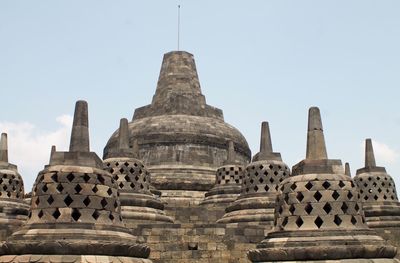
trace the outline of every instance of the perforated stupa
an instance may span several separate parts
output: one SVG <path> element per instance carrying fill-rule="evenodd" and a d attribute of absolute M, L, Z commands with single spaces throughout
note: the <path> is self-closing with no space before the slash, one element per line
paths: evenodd
<path fill-rule="evenodd" d="M 27 223 L 10 237 L 7 241 L 0 246 L 0 262 L 138 262 L 142 263 L 151 261 L 146 259 L 149 255 L 150 251 L 148 247 L 136 243 L 136 239 L 124 225 L 121 216 L 117 185 L 111 174 L 103 170 L 103 164 L 101 160 L 94 152 L 90 152 L 89 145 L 88 118 L 87 103 L 79 100 L 76 104 L 69 152 L 52 152 L 50 164 L 41 171 L 37 177 L 32 195 L 31 210 Z"/>
<path fill-rule="evenodd" d="M 362 208 L 362 204 L 358 197 L 358 190 L 350 177 L 345 174 L 340 160 L 328 160 L 319 108 L 314 107 L 309 109 L 309 120 L 307 142 L 307 158 L 293 167 L 293 176 L 284 180 L 281 184 L 275 210 L 275 217 L 274 230 L 268 234 L 264 241 L 259 244 L 256 249 L 249 252 L 249 257 L 252 262 L 336 262 L 399 262 L 393 258 L 396 254 L 396 248 L 388 244 L 365 224 Z"/>

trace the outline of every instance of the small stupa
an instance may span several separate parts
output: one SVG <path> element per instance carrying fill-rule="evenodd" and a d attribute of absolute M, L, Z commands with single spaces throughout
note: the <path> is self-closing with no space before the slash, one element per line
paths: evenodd
<path fill-rule="evenodd" d="M 276 197 L 278 190 L 278 185 L 286 178 L 290 176 L 290 170 L 286 164 L 282 162 L 281 154 L 273 152 L 269 126 L 268 122 L 263 122 L 261 130 L 260 152 L 255 155 L 251 163 L 246 166 L 241 193 L 237 200 L 227 207 L 225 215 L 217 223 L 261 222 L 272 225 L 274 218 L 274 212 Z"/>
<path fill-rule="evenodd" d="M 132 148 L 130 148 L 129 141 L 128 120 L 124 118 L 120 120 L 118 140 L 118 147 L 108 152 L 104 161 L 104 169 L 112 174 L 117 184 L 120 193 L 121 213 L 124 221 L 128 224 L 152 221 L 165 222 L 173 222 L 173 219 L 165 214 L 164 209 L 164 204 L 152 193 L 151 184 L 151 178 L 150 174 L 142 162 L 138 159 L 139 147 L 136 139 Z"/>
<path fill-rule="evenodd" d="M 387 173 L 385 168 L 376 166 L 376 164 L 373 147 L 371 139 L 366 139 L 365 148 L 365 167 L 357 170 L 354 180 L 359 190 L 360 198 L 363 203 L 363 207 L 367 223 L 369 227 L 400 227 L 400 203 L 399 203 L 395 185 L 393 178 Z"/>
<path fill-rule="evenodd" d="M 219 167 L 216 172 L 216 181 L 214 187 L 209 191 L 205 194 L 205 198 L 202 204 L 219 204 L 234 202 L 241 193 L 242 183 L 244 175 L 244 167 L 242 163 L 237 161 L 236 160 L 234 145 L 234 141 L 229 141 L 228 146 L 228 156 L 223 166 Z"/>
<path fill-rule="evenodd" d="M 323 262 L 327 263 L 348 262 L 399 262 L 393 258 L 396 254 L 396 248 L 388 244 L 365 224 L 361 202 L 358 198 L 358 190 L 350 177 L 345 174 L 340 160 L 328 160 L 319 108 L 313 107 L 309 109 L 309 120 L 307 142 L 307 158 L 293 167 L 293 176 L 284 180 L 280 185 L 275 212 L 274 230 L 268 234 L 264 241 L 257 245 L 257 249 L 249 251 L 248 257 L 253 262 Z"/>
<path fill-rule="evenodd" d="M 103 170 L 103 163 L 96 153 L 89 151 L 88 110 L 86 101 L 78 101 L 76 104 L 69 151 L 65 152 L 56 151 L 52 153 L 50 163 L 38 174 L 32 194 L 31 209 L 27 223 L 0 245 L 0 262 L 129 262 L 142 263 L 151 261 L 145 258 L 149 257 L 150 250 L 147 246 L 136 243 L 136 237 L 132 235 L 130 230 L 125 227 L 120 212 L 120 205 L 117 185 L 111 174 Z"/>
<path fill-rule="evenodd" d="M 0 240 L 4 240 L 23 224 L 28 219 L 29 205 L 24 200 L 24 185 L 23 180 L 17 169 L 17 166 L 8 162 L 8 149 L 7 134 L 2 132 L 0 140 L 0 212 Z"/>

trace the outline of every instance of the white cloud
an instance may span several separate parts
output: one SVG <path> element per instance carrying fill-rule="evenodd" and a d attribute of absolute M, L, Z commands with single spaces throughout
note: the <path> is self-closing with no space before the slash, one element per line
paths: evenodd
<path fill-rule="evenodd" d="M 68 149 L 71 128 L 73 118 L 69 115 L 63 115 L 56 118 L 56 122 L 60 125 L 55 130 L 49 131 L 45 131 L 41 130 L 33 124 L 28 122 L 21 122 L 17 123 L 9 122 L 0 122 L 0 132 L 4 132 L 8 133 L 9 162 L 18 165 L 19 172 L 23 176 L 25 184 L 25 191 L 29 192 L 36 177 L 38 172 L 43 169 L 44 165 L 48 164 L 50 154 L 51 146 L 56 144 L 57 150 L 64 150 Z"/>
<path fill-rule="evenodd" d="M 383 143 L 373 140 L 372 141 L 377 166 L 383 166 L 386 164 L 393 164 L 396 162 L 400 155 L 397 151 L 391 148 L 387 145 Z M 362 143 L 363 150 L 365 146 L 365 142 Z"/>

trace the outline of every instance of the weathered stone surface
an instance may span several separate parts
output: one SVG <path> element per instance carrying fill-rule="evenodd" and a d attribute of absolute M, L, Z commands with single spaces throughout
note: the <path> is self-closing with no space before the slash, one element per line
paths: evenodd
<path fill-rule="evenodd" d="M 274 210 L 276 198 L 278 191 L 278 185 L 286 178 L 290 176 L 290 171 L 286 164 L 282 162 L 280 154 L 272 152 L 271 138 L 268 123 L 262 122 L 260 152 L 253 158 L 253 162 L 246 166 L 243 181 L 241 193 L 237 200 L 231 204 L 226 209 L 226 214 L 216 222 L 223 223 L 254 222 L 267 222 L 272 227 L 274 216 Z"/>
<path fill-rule="evenodd" d="M 151 105 L 136 109 L 133 119 L 129 126 L 130 144 L 137 138 L 140 149 L 138 159 L 142 160 L 152 175 L 153 185 L 160 190 L 188 190 L 207 191 L 214 185 L 216 168 L 221 167 L 227 156 L 226 145 L 229 140 L 234 141 L 238 162 L 248 162 L 251 154 L 246 140 L 237 129 L 224 122 L 222 111 L 206 104 L 205 97 L 202 95 L 193 55 L 183 51 L 165 53 L 155 94 Z M 109 152 L 117 146 L 117 137 L 118 131 L 116 131 L 109 140 L 104 150 L 104 158 L 108 158 Z"/>
<path fill-rule="evenodd" d="M 104 260 L 109 259 L 117 262 L 127 257 L 128 262 L 146 262 L 139 259 L 149 257 L 150 251 L 148 247 L 136 243 L 136 237 L 124 226 L 120 212 L 120 205 L 118 189 L 116 182 L 111 174 L 101 169 L 102 165 L 98 163 L 99 157 L 85 146 L 89 141 L 87 127 L 87 106 L 86 102 L 79 101 L 76 106 L 71 138 L 70 152 L 52 152 L 50 165 L 40 172 L 35 182 L 32 196 L 31 209 L 27 223 L 0 245 L 0 262 L 36 262 L 51 255 L 54 260 L 70 260 L 77 263 L 83 260 L 80 256 L 76 258 L 69 255 L 96 256 L 104 256 Z"/>
<path fill-rule="evenodd" d="M 376 165 L 372 143 L 371 139 L 367 139 L 365 149 L 365 167 L 358 169 L 354 180 L 359 190 L 360 198 L 363 203 L 363 207 L 365 214 L 368 226 L 372 228 L 400 227 L 400 201 L 399 203 L 394 180 L 386 173 L 386 169 L 383 167 L 377 167 Z"/>
<path fill-rule="evenodd" d="M 388 244 L 365 224 L 361 201 L 358 196 L 358 190 L 350 177 L 344 174 L 342 168 L 342 174 L 331 172 L 333 170 L 331 164 L 327 158 L 323 136 L 321 119 L 317 108 L 311 108 L 309 115 L 309 130 L 307 138 L 307 147 L 313 147 L 312 154 L 308 153 L 306 159 L 310 157 L 313 161 L 317 163 L 322 173 L 310 173 L 310 168 L 302 169 L 303 173 L 286 179 L 279 185 L 279 193 L 275 209 L 275 215 L 274 230 L 267 235 L 266 239 L 259 244 L 256 250 L 249 251 L 249 258 L 254 262 L 329 261 L 335 262 L 348 259 L 354 261 L 363 260 L 367 262 L 373 262 L 378 259 L 385 260 L 382 262 L 397 262 L 394 258 L 397 248 Z"/>
<path fill-rule="evenodd" d="M 9 163 L 8 160 L 8 149 L 7 134 L 2 132 L 0 142 L 0 240 L 3 241 L 22 225 L 27 219 L 29 207 L 24 201 L 24 185 L 23 180 L 17 169 L 17 166 Z"/>

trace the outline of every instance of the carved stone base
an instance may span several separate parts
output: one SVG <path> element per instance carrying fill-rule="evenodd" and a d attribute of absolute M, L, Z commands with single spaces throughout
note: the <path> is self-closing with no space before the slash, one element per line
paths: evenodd
<path fill-rule="evenodd" d="M 102 263 L 106 262 L 113 263 L 151 263 L 152 261 L 148 259 L 137 258 L 127 257 L 101 256 L 89 255 L 40 255 L 27 254 L 23 255 L 14 255 L 0 256 L 0 263 L 17 262 L 22 262 L 26 263 L 31 262 L 62 262 L 79 263 L 77 262 L 84 263 Z"/>

